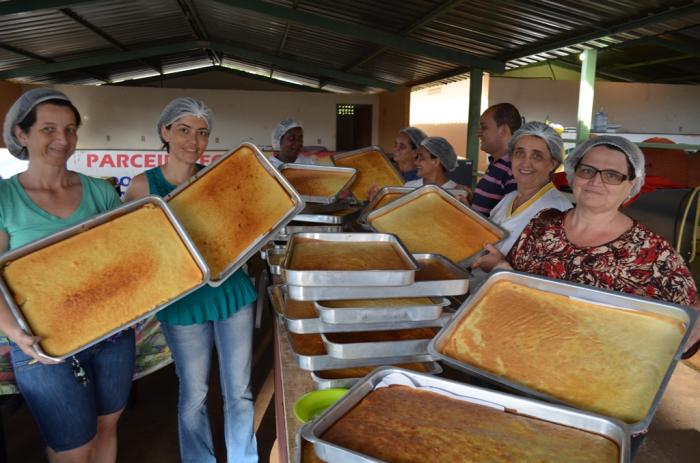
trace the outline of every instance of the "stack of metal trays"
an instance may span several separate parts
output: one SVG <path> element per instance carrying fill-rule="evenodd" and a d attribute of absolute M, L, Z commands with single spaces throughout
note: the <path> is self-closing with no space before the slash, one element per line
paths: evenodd
<path fill-rule="evenodd" d="M 314 380 L 318 388 L 346 385 L 358 381 L 361 366 L 411 364 L 418 371 L 433 373 L 441 371 L 427 353 L 427 346 L 437 331 L 450 317 L 449 302 L 443 295 L 464 294 L 468 289 L 468 274 L 440 256 L 429 255 L 411 256 L 394 235 L 361 233 L 303 234 L 294 234 L 288 244 L 281 268 L 281 275 L 286 284 L 269 288 L 270 296 L 277 315 L 287 328 L 295 356 L 301 368 L 315 371 Z M 326 370 L 335 370 L 324 374 L 318 373 Z"/>
<path fill-rule="evenodd" d="M 301 429 L 301 438 L 314 445 L 315 454 L 322 460 L 337 462 L 428 461 L 438 452 L 468 461 L 580 461 L 615 463 L 630 462 L 630 430 L 620 421 L 569 408 L 481 388 L 404 369 L 387 367 L 377 369 L 357 383 L 338 401 Z M 445 440 L 444 429 L 451 429 L 450 437 Z M 435 414 L 434 407 L 440 407 L 441 413 Z M 392 445 L 377 443 L 391 441 Z M 410 459 L 406 455 L 407 450 L 411 452 Z"/>

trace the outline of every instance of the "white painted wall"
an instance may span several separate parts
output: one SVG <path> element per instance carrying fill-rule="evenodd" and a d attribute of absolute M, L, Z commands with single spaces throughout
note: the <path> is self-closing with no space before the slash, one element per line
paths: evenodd
<path fill-rule="evenodd" d="M 189 96 L 203 100 L 214 111 L 214 125 L 209 144 L 209 150 L 225 150 L 236 146 L 243 141 L 249 141 L 259 145 L 271 145 L 271 131 L 280 120 L 289 116 L 303 121 L 305 132 L 305 145 L 321 145 L 331 150 L 335 150 L 336 130 L 336 104 L 373 104 L 373 145 L 378 138 L 378 96 L 358 94 L 332 94 L 300 92 L 174 89 L 163 88 L 70 86 L 60 85 L 55 87 L 67 94 L 84 116 L 84 123 L 79 132 L 79 149 L 122 149 L 133 150 L 160 149 L 160 143 L 155 126 L 162 108 L 172 99 L 179 96 Z"/>

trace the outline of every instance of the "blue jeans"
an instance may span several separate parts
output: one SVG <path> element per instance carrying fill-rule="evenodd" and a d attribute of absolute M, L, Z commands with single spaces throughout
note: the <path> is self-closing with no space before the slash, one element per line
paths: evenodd
<path fill-rule="evenodd" d="M 224 427 L 228 463 L 258 462 L 256 439 L 253 431 L 254 411 L 250 381 L 252 354 L 253 320 L 254 314 L 253 305 L 249 304 L 225 320 L 189 325 L 173 325 L 162 323 L 162 329 L 173 356 L 180 385 L 179 390 L 178 414 L 180 452 L 183 463 L 216 463 L 209 419 L 206 406 L 212 350 L 214 343 L 217 349 L 220 371 L 220 379 L 224 402 Z"/>
<path fill-rule="evenodd" d="M 62 363 L 47 365 L 39 363 L 31 363 L 32 358 L 23 353 L 17 345 L 12 345 L 11 358 L 18 386 L 47 445 L 56 452 L 71 450 L 87 444 L 97 434 L 97 417 L 117 412 L 125 407 L 131 388 L 135 358 L 134 330 L 128 328 L 119 337 L 103 341 L 74 355 L 86 373 L 88 381 L 85 385 L 78 383 L 71 369 L 71 357 Z"/>

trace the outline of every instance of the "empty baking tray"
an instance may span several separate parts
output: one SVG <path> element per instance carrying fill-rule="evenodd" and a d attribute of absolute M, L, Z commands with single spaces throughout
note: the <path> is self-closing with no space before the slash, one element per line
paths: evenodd
<path fill-rule="evenodd" d="M 289 285 L 304 286 L 394 286 L 408 285 L 414 282 L 415 272 L 418 268 L 416 262 L 394 235 L 379 233 L 296 233 L 291 238 L 287 246 L 287 254 L 282 265 L 282 276 Z"/>
<path fill-rule="evenodd" d="M 353 168 L 309 165 L 293 164 L 283 164 L 279 170 L 282 174 L 294 187 L 305 202 L 309 203 L 330 204 L 336 202 L 341 194 L 348 189 L 355 179 L 357 171 Z"/>
<path fill-rule="evenodd" d="M 507 231 L 488 220 L 462 203 L 440 187 L 433 185 L 426 185 L 391 202 L 385 206 L 370 213 L 366 220 L 374 231 L 396 234 L 411 253 L 431 253 L 440 254 L 465 267 L 471 258 L 483 250 L 485 244 L 494 244 L 507 236 Z"/>
<path fill-rule="evenodd" d="M 316 389 L 341 388 L 349 388 L 369 374 L 377 367 L 373 366 L 371 367 L 360 367 L 335 370 L 315 371 L 310 373 Z M 438 362 L 422 362 L 418 363 L 413 363 L 393 365 L 381 365 L 429 374 L 435 375 L 439 374 L 443 371 Z"/>
<path fill-rule="evenodd" d="M 552 431 L 561 431 L 571 437 L 570 430 L 580 430 L 583 438 L 595 440 L 596 444 L 607 447 L 611 454 L 610 462 L 625 463 L 630 462 L 630 439 L 628 430 L 624 424 L 616 420 L 581 411 L 465 384 L 434 376 L 391 367 L 381 367 L 355 384 L 342 398 L 301 429 L 302 438 L 313 443 L 317 454 L 323 461 L 357 463 L 390 461 L 393 449 L 403 450 L 401 439 L 405 439 L 406 445 L 414 444 L 415 459 L 402 461 L 430 461 L 426 454 L 445 457 L 434 441 L 419 437 L 419 427 L 429 425 L 434 432 L 443 437 L 445 432 L 444 423 L 428 424 L 436 418 L 440 420 L 432 408 L 420 406 L 422 400 L 419 396 L 411 406 L 411 413 L 416 421 L 414 426 L 406 422 L 405 412 L 400 406 L 384 410 L 386 421 L 372 421 L 372 426 L 363 432 L 367 435 L 373 435 L 374 430 L 384 436 L 394 436 L 391 445 L 376 447 L 381 451 L 387 453 L 382 459 L 350 449 L 328 440 L 326 432 L 358 405 L 372 392 L 380 388 L 395 387 L 398 394 L 408 387 L 445 396 L 449 399 L 468 402 L 484 410 L 471 419 L 470 428 L 462 429 L 461 433 L 471 436 L 482 435 L 486 443 L 504 452 L 502 459 L 489 461 L 524 461 L 505 451 L 512 439 L 506 435 L 497 437 L 495 430 L 477 417 L 501 412 L 510 416 L 517 415 L 517 422 L 513 427 L 513 437 L 525 435 L 531 443 L 525 443 L 525 451 L 533 448 L 537 441 L 546 446 L 553 439 Z M 484 461 L 483 447 L 478 441 L 471 445 L 475 453 L 467 453 L 469 448 L 456 448 L 448 435 L 441 442 L 454 458 L 450 461 Z M 531 461 L 560 462 L 561 455 L 555 448 L 548 458 L 535 458 Z M 532 426 L 549 428 L 543 432 L 531 431 Z M 449 413 L 450 406 L 443 406 L 443 413 Z M 617 446 L 617 456 L 609 444 Z M 580 455 L 584 457 L 590 452 L 589 448 Z M 558 445 L 567 445 L 565 440 Z M 608 441 L 598 441 L 597 437 Z"/>
<path fill-rule="evenodd" d="M 643 298 L 564 281 L 510 271 L 496 271 L 462 306 L 450 322 L 429 345 L 430 352 L 451 366 L 523 394 L 615 417 L 628 422 L 633 432 L 640 432 L 648 427 L 677 362 L 696 315 L 692 309 L 648 298 Z M 507 303 L 479 304 L 485 296 L 498 299 L 499 290 L 509 299 Z M 488 356 L 479 354 L 479 348 L 487 342 Z M 479 343 L 465 345 L 462 340 L 474 340 L 477 330 Z"/>
<path fill-rule="evenodd" d="M 368 192 L 373 187 L 381 188 L 387 186 L 402 186 L 404 181 L 401 175 L 384 153 L 380 147 L 375 146 L 333 155 L 333 160 L 336 166 L 349 167 L 357 169 L 357 176 L 355 181 L 350 188 L 353 195 L 360 201 L 366 201 L 368 198 Z"/>
<path fill-rule="evenodd" d="M 419 265 L 419 269 L 416 273 L 414 283 L 406 286 L 377 287 L 367 286 L 349 287 L 351 286 L 320 287 L 287 285 L 287 294 L 292 299 L 302 301 L 317 301 L 347 299 L 383 298 L 406 297 L 439 296 L 456 296 L 466 294 L 469 288 L 469 273 L 443 257 L 435 254 L 413 254 L 414 258 Z"/>
<path fill-rule="evenodd" d="M 0 289 L 7 304 L 23 330 L 43 338 L 34 348 L 41 357 L 56 361 L 64 359 L 107 338 L 147 317 L 205 284 L 209 276 L 207 265 L 180 223 L 160 197 L 147 196 L 6 253 L 0 259 L 2 274 Z M 64 310 L 66 315 L 49 321 L 44 314 Z"/>
<path fill-rule="evenodd" d="M 304 208 L 304 203 L 292 186 L 252 143 L 244 143 L 232 151 L 200 171 L 188 181 L 179 186 L 167 196 L 166 200 L 193 240 L 209 265 L 211 272 L 210 286 L 218 286 L 238 269 L 268 241 L 274 238 L 280 229 Z"/>

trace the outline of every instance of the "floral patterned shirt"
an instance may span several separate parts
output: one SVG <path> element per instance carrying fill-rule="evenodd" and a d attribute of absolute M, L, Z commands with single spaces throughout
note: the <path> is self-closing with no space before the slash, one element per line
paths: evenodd
<path fill-rule="evenodd" d="M 511 249 L 507 258 L 514 270 L 565 280 L 597 287 L 686 305 L 693 304 L 697 297 L 697 289 L 693 279 L 683 260 L 665 239 L 635 221 L 632 227 L 617 238 L 600 246 L 577 247 L 567 239 L 563 226 L 567 211 L 548 209 L 542 211 L 532 219 Z"/>

